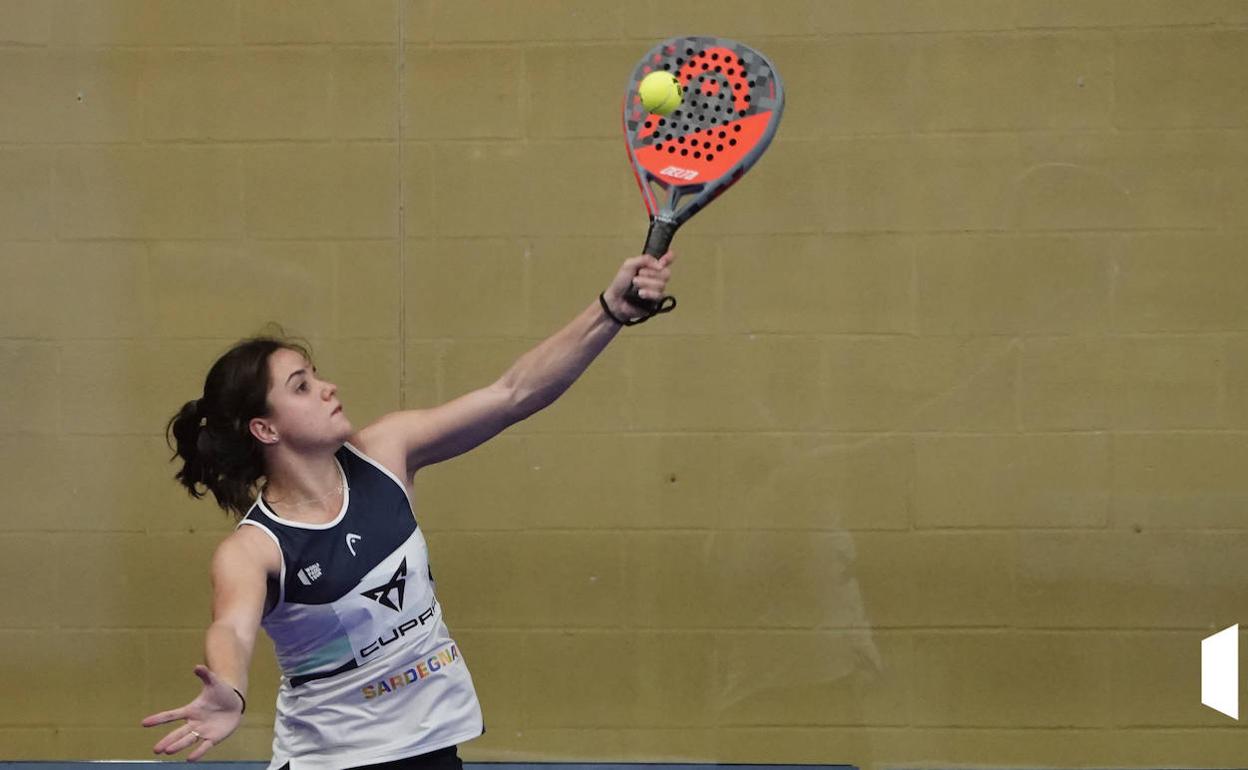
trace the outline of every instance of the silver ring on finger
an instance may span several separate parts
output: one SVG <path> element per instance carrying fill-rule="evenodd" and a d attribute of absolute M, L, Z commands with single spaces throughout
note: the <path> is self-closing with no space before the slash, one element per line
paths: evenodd
<path fill-rule="evenodd" d="M 203 736 L 196 731 L 194 730 L 190 730 L 190 734 L 194 736 L 197 740 L 202 740 Z"/>

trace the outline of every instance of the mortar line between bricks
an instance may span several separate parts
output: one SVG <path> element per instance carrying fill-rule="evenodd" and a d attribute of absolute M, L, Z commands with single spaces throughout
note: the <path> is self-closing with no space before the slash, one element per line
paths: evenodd
<path fill-rule="evenodd" d="M 398 280 L 395 289 L 398 294 L 398 349 L 399 365 L 398 400 L 400 409 L 407 408 L 406 384 L 407 380 L 406 293 L 406 217 L 405 182 L 406 172 L 404 148 L 405 124 L 405 103 L 404 99 L 406 66 L 405 23 L 405 1 L 398 0 L 398 47 L 397 64 L 398 70 L 396 98 L 397 102 L 398 168 L 398 226 L 399 230 L 398 257 Z"/>

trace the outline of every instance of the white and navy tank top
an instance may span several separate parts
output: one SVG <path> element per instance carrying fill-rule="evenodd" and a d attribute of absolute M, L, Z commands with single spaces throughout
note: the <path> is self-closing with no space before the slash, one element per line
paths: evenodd
<path fill-rule="evenodd" d="M 343 505 L 335 520 L 317 526 L 279 518 L 259 496 L 239 526 L 257 526 L 278 544 L 282 558 L 280 579 L 270 582 L 270 597 L 261 625 L 273 640 L 282 674 L 277 699 L 271 770 L 290 762 L 290 770 L 334 770 L 401 759 L 454 745 L 484 733 L 483 719 L 473 683 L 460 651 L 446 628 L 435 593 L 426 544 L 405 485 L 388 470 L 347 442 L 334 454 L 344 482 Z"/>

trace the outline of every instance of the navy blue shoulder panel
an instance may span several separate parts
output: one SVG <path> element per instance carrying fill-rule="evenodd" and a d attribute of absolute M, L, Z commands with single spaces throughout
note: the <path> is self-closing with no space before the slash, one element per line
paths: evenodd
<path fill-rule="evenodd" d="M 280 544 L 286 567 L 285 584 L 285 602 L 301 604 L 324 604 L 333 602 L 357 586 L 362 578 L 408 539 L 418 526 L 405 491 L 390 474 L 357 454 L 344 444 L 335 454 L 347 481 L 347 510 L 333 526 L 314 528 L 280 520 L 259 500 L 245 516 L 272 532 Z"/>

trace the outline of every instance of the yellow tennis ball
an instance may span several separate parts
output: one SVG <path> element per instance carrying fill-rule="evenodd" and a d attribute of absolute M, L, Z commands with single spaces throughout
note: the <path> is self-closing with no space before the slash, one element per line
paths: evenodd
<path fill-rule="evenodd" d="M 643 107 L 650 113 L 665 116 L 671 113 L 682 103 L 682 90 L 676 77 L 666 71 L 655 71 L 647 75 L 639 84 L 638 91 Z"/>

